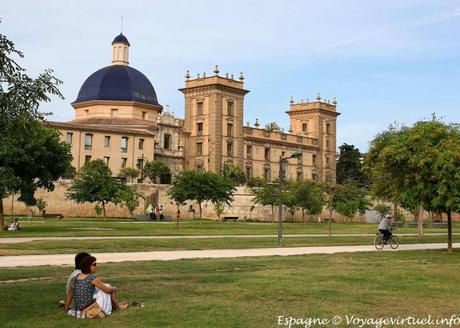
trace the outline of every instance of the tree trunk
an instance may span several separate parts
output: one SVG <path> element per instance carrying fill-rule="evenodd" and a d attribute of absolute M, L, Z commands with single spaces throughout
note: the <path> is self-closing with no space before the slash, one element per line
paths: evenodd
<path fill-rule="evenodd" d="M 271 205 L 272 211 L 272 223 L 275 223 L 275 216 L 274 209 L 274 205 L 273 204 Z"/>
<path fill-rule="evenodd" d="M 448 223 L 448 253 L 452 253 L 452 225 L 451 212 L 450 209 L 447 213 Z"/>
<path fill-rule="evenodd" d="M 328 228 L 328 232 L 330 238 L 331 236 L 331 230 L 332 214 L 332 210 L 330 210 L 329 217 Z"/>
<path fill-rule="evenodd" d="M 423 206 L 424 205 L 420 204 L 418 210 L 417 223 L 418 221 L 418 237 L 422 237 L 424 236 L 423 227 L 423 217 L 424 211 Z"/>
<path fill-rule="evenodd" d="M 102 201 L 103 211 L 104 221 L 106 217 L 106 212 L 105 203 L 106 202 Z"/>
<path fill-rule="evenodd" d="M 302 206 L 301 210 L 302 216 L 302 221 L 304 225 L 305 223 L 305 216 L 304 209 Z"/>
<path fill-rule="evenodd" d="M 393 217 L 396 222 L 398 215 L 398 204 L 396 200 L 394 200 L 393 203 Z"/>
<path fill-rule="evenodd" d="M 202 206 L 201 202 L 198 202 L 199 206 L 199 219 L 203 218 L 202 217 Z"/>
<path fill-rule="evenodd" d="M 0 218 L 1 230 L 3 231 L 7 229 L 5 229 L 4 220 L 4 211 L 3 202 L 3 198 L 4 197 L 0 196 Z"/>

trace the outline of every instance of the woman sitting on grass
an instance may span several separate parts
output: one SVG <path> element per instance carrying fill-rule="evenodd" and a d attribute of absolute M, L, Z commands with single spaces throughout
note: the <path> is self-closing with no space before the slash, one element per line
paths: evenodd
<path fill-rule="evenodd" d="M 87 256 L 80 262 L 80 266 L 82 273 L 78 274 L 73 284 L 73 289 L 74 305 L 75 309 L 81 311 L 90 305 L 95 301 L 100 307 L 106 315 L 111 315 L 112 309 L 119 310 L 123 310 L 128 308 L 128 302 L 118 302 L 117 295 L 117 288 L 103 282 L 95 275 L 97 268 L 96 258 L 92 256 Z"/>

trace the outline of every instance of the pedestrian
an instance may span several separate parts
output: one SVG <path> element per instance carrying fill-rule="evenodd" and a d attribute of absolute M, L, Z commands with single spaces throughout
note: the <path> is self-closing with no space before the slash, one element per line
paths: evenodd
<path fill-rule="evenodd" d="M 164 219 L 163 207 L 164 206 L 160 205 L 160 209 L 159 211 L 160 217 L 160 221 L 163 221 Z"/>
<path fill-rule="evenodd" d="M 150 216 L 150 218 L 153 222 L 154 218 L 155 213 L 154 215 L 153 205 L 151 204 L 149 204 L 146 210 L 146 214 Z"/>
<path fill-rule="evenodd" d="M 160 210 L 161 212 L 160 207 L 157 203 L 157 206 L 155 208 L 155 215 L 158 222 L 160 219 Z"/>

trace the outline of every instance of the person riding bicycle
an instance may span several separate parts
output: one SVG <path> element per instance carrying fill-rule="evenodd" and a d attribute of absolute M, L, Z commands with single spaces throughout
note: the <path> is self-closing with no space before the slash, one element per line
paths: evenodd
<path fill-rule="evenodd" d="M 387 244 L 387 243 L 390 238 L 392 234 L 390 230 L 391 220 L 391 216 L 388 214 L 381 219 L 378 228 L 381 234 L 382 233 L 385 244 Z"/>

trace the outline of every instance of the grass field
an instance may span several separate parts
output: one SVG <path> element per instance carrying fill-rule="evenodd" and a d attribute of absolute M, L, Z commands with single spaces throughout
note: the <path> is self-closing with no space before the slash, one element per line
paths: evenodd
<path fill-rule="evenodd" d="M 0 256 L 11 255 L 26 255 L 75 253 L 78 251 L 87 251 L 91 253 L 112 252 L 134 252 L 151 251 L 184 250 L 223 249 L 266 248 L 277 247 L 277 238 L 224 238 L 186 239 L 162 239 L 158 240 L 140 239 L 133 239 L 125 240 L 121 239 L 113 240 L 109 239 L 95 240 L 37 241 L 14 244 L 0 244 Z M 372 245 L 374 241 L 374 237 L 365 236 L 353 237 L 287 237 L 283 238 L 283 247 L 353 245 Z M 400 242 L 403 244 L 420 243 L 447 243 L 447 236 L 426 236 L 422 238 L 407 236 L 400 236 Z"/>
<path fill-rule="evenodd" d="M 39 219 L 21 221 L 22 230 L 18 232 L 0 232 L 0 238 L 43 236 L 132 236 L 144 235 L 148 236 L 159 235 L 226 235 L 277 234 L 277 223 L 220 222 L 210 221 L 183 221 L 177 230 L 175 223 L 137 222 L 125 219 L 96 219 L 66 218 L 61 221 L 54 219 L 49 219 L 45 221 Z M 296 223 L 283 223 L 283 230 L 285 234 L 323 234 L 328 232 L 328 225 L 315 223 L 308 224 Z M 332 233 L 375 233 L 377 229 L 376 224 L 350 223 L 332 223 Z M 417 228 L 402 227 L 397 229 L 398 233 L 417 233 Z M 439 229 L 426 228 L 425 232 L 446 232 L 447 229 Z M 456 223 L 453 228 L 453 232 L 460 232 L 460 224 Z"/>
<path fill-rule="evenodd" d="M 65 315 L 62 309 L 57 306 L 57 301 L 63 298 L 66 276 L 71 272 L 71 267 L 14 268 L 0 270 L 0 317 L 2 327 L 107 327 L 277 327 L 277 316 L 328 318 L 335 316 L 355 315 L 362 317 L 404 317 L 409 315 L 417 317 L 449 317 L 457 313 L 460 306 L 460 263 L 460 253 L 448 254 L 444 251 L 407 251 L 403 252 L 351 253 L 344 254 L 214 260 L 187 260 L 167 262 L 146 262 L 111 264 L 100 264 L 97 276 L 121 288 L 121 299 L 145 302 L 145 309 L 132 308 L 100 321 L 81 321 Z"/>

